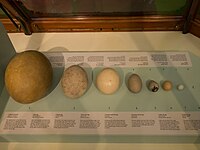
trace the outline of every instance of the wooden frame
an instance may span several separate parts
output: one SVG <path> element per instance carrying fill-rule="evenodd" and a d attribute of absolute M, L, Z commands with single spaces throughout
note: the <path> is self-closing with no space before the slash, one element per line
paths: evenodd
<path fill-rule="evenodd" d="M 0 2 L 9 12 L 15 18 L 15 20 L 19 26 L 18 30 L 12 26 L 12 22 L 7 19 L 0 19 L 1 22 L 5 25 L 8 32 L 23 32 L 28 35 L 32 34 L 34 32 L 103 32 L 108 32 L 131 31 L 183 31 L 185 34 L 189 31 L 194 34 L 199 31 L 196 29 L 199 28 L 199 22 L 191 19 L 191 14 L 194 15 L 194 8 L 196 7 L 200 0 L 187 0 L 188 8 L 186 9 L 186 13 L 182 16 L 175 16 L 157 15 L 135 16 L 103 16 L 105 17 L 89 16 L 68 17 L 62 18 L 32 18 L 23 12 L 23 10 L 19 7 L 15 1 L 9 0 L 0 0 Z"/>
<path fill-rule="evenodd" d="M 120 31 L 145 31 L 176 30 L 181 30 L 183 26 L 184 21 L 182 17 L 178 16 L 151 16 L 145 17 L 140 16 L 142 17 L 98 17 L 76 18 L 51 18 L 33 19 L 32 22 L 32 27 L 34 32 L 63 32 L 90 31 L 100 32 L 101 31 L 109 31 L 113 32 Z"/>
<path fill-rule="evenodd" d="M 196 36 L 200 38 L 200 18 L 198 17 L 197 19 L 197 12 L 199 8 L 200 10 L 200 0 L 195 0 L 195 4 L 193 8 L 193 10 L 192 8 L 189 14 L 191 15 L 191 13 L 193 17 L 191 22 L 190 25 L 189 32 L 190 32 Z M 195 17 L 196 15 L 196 19 Z"/>
<path fill-rule="evenodd" d="M 0 4 L 3 5 L 4 8 L 15 18 L 19 21 L 20 25 L 18 29 L 16 30 L 20 30 L 21 26 L 23 29 L 24 33 L 28 35 L 32 34 L 32 31 L 30 23 L 31 23 L 31 18 L 21 11 L 19 7 L 18 7 L 14 1 L 4 0 L 0 0 Z"/>
<path fill-rule="evenodd" d="M 200 20 L 198 19 L 196 19 L 191 22 L 190 32 L 196 36 L 200 38 Z"/>
<path fill-rule="evenodd" d="M 14 33 L 19 32 L 23 32 L 23 30 L 21 30 L 21 26 L 19 22 L 15 19 L 13 20 L 18 24 L 18 28 L 16 28 L 10 20 L 10 19 L 5 18 L 1 18 L 0 21 L 1 22 L 2 22 L 8 33 Z"/>
<path fill-rule="evenodd" d="M 31 23 L 31 28 L 32 32 L 100 32 L 105 31 L 109 32 L 128 31 L 181 31 L 183 27 L 184 23 L 184 19 L 182 17 L 178 16 L 150 16 L 146 17 L 114 17 L 110 18 L 106 17 L 97 18 L 93 17 L 89 18 L 51 18 L 33 19 Z M 19 21 L 15 20 L 19 27 L 17 30 L 16 28 L 10 20 L 3 18 L 5 19 L 0 19 L 0 21 L 4 24 L 7 31 L 11 33 L 16 32 L 24 32 L 20 25 Z"/>

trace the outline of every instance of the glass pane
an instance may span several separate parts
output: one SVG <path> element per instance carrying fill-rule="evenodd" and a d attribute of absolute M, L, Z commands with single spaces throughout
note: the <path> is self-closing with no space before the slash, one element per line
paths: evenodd
<path fill-rule="evenodd" d="M 121 16 L 126 15 L 124 16 L 135 15 L 158 15 L 162 14 L 169 15 L 183 15 L 185 11 L 187 2 L 187 0 L 132 0 L 15 0 L 25 12 L 29 14 L 32 17 L 52 17 L 56 16 L 60 17 L 67 16 L 79 16 L 81 15 L 86 16 L 90 15 L 91 16 L 115 16 L 119 15 Z"/>
<path fill-rule="evenodd" d="M 200 20 L 200 4 L 199 6 L 196 18 Z"/>
<path fill-rule="evenodd" d="M 0 7 L 0 18 L 6 18 L 6 16 Z"/>

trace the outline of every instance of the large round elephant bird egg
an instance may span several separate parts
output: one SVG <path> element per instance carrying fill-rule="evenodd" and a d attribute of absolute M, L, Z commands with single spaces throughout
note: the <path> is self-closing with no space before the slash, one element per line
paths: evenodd
<path fill-rule="evenodd" d="M 114 69 L 110 68 L 106 68 L 102 70 L 97 76 L 96 81 L 96 85 L 97 87 L 102 93 L 107 94 L 112 94 L 117 91 L 120 85 L 120 79 L 119 75 Z"/>
<path fill-rule="evenodd" d="M 53 77 L 53 70 L 51 65 L 49 61 L 45 56 L 45 55 L 40 52 L 36 51 L 24 51 L 26 52 L 17 53 L 11 60 L 7 66 L 5 73 L 5 84 L 9 94 L 17 102 L 25 104 L 34 102 L 44 97 L 51 86 Z"/>

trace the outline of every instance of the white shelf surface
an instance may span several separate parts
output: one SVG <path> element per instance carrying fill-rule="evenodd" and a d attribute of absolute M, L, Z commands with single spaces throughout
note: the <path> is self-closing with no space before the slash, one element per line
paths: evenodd
<path fill-rule="evenodd" d="M 8 34 L 17 52 L 21 52 L 27 50 L 50 51 L 176 51 L 188 51 L 193 53 L 198 56 L 200 56 L 200 39 L 190 34 L 183 34 L 180 32 L 98 32 L 91 32 L 89 33 L 86 32 L 82 33 L 35 33 L 30 36 L 27 36 L 21 33 L 16 33 Z M 0 143 L 0 149 L 2 150 L 6 149 L 11 150 L 28 150 L 44 149 L 53 150 L 68 149 L 72 150 L 80 149 L 82 150 L 87 149 L 104 150 L 117 149 L 130 150 L 134 149 L 145 150 L 186 150 L 196 150 L 200 149 L 200 144 L 166 144 L 130 143 L 69 143 L 18 143 Z"/>

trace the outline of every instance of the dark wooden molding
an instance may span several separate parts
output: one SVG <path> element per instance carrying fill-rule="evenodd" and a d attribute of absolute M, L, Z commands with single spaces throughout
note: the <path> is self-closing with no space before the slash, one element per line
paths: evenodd
<path fill-rule="evenodd" d="M 32 21 L 32 26 L 33 32 L 73 32 L 80 31 L 78 32 L 85 31 L 90 32 L 113 31 L 166 31 L 175 31 L 182 30 L 184 22 L 184 20 L 182 16 L 141 16 L 139 17 L 89 17 L 57 18 L 33 18 Z"/>
<path fill-rule="evenodd" d="M 12 33 L 23 32 L 21 29 L 20 24 L 16 19 L 14 19 L 16 23 L 17 23 L 19 28 L 16 28 L 10 20 L 11 19 L 4 18 L 0 18 L 0 21 L 4 26 L 8 33 Z"/>
<path fill-rule="evenodd" d="M 50 17 L 41 17 L 31 18 L 20 6 L 20 1 L 6 0 L 0 0 L 0 3 L 12 16 L 16 22 L 15 27 L 11 24 L 13 23 L 7 19 L 0 19 L 0 20 L 4 25 L 8 32 L 23 32 L 28 35 L 32 34 L 34 32 L 106 32 L 135 31 L 183 31 L 184 34 L 190 32 L 199 37 L 199 30 L 200 22 L 194 17 L 200 4 L 200 0 L 187 0 L 187 7 L 185 13 L 181 16 L 151 15 L 150 14 L 142 16 L 143 15 L 137 16 L 124 15 L 122 16 L 119 15 L 115 16 L 89 16 L 91 15 L 85 16 L 80 16 Z M 14 20 L 11 18 L 12 22 Z"/>
<path fill-rule="evenodd" d="M 188 11 L 185 22 L 184 21 L 183 33 L 185 34 L 189 32 L 191 25 L 193 19 L 194 19 L 198 9 L 199 3 L 200 5 L 200 0 L 192 0 L 190 5 L 191 5 L 189 10 Z"/>
<path fill-rule="evenodd" d="M 30 35 L 32 32 L 31 25 L 30 27 L 31 22 L 31 18 L 22 12 L 20 8 L 17 5 L 15 1 L 9 0 L 0 0 L 0 2 L 7 11 L 16 19 L 20 22 L 20 26 L 22 27 L 25 34 Z"/>
<path fill-rule="evenodd" d="M 113 16 L 89 16 L 91 15 L 85 16 L 81 16 L 49 17 L 46 18 L 42 17 L 31 18 L 19 5 L 19 1 L 7 0 L 0 0 L 0 2 L 18 22 L 20 29 L 16 30 L 14 29 L 8 20 L 4 19 L 4 20 L 0 19 L 8 31 L 9 32 L 20 32 L 23 30 L 24 33 L 28 35 L 32 34 L 34 32 L 106 32 L 135 31 L 183 31 L 187 34 L 188 27 L 192 27 L 194 23 L 190 24 L 193 22 L 188 14 L 192 14 L 192 16 L 196 12 L 196 7 L 200 0 L 192 0 L 194 1 L 187 0 L 188 8 L 184 15 L 180 16 L 153 15 L 135 16 L 124 16 L 126 15 L 120 16 L 121 15 Z M 194 10 L 190 8 L 195 8 Z"/>
<path fill-rule="evenodd" d="M 198 19 L 196 19 L 192 21 L 190 29 L 190 32 L 196 36 L 200 38 L 200 20 Z"/>
<path fill-rule="evenodd" d="M 87 17 L 65 18 L 38 18 L 32 19 L 32 23 L 31 24 L 32 32 L 105 32 L 109 31 L 110 32 L 131 31 L 181 31 L 183 27 L 184 21 L 184 19 L 180 16 L 144 16 L 142 17 Z M 21 32 L 24 30 L 17 30 L 10 20 L 8 19 L 0 19 L 0 20 L 4 25 L 8 32 Z M 15 19 L 15 20 L 19 25 L 20 27 L 20 23 Z"/>
<path fill-rule="evenodd" d="M 188 26 L 188 28 L 189 32 L 200 38 L 200 18 L 198 14 L 197 13 L 199 8 L 200 10 L 200 0 L 193 0 L 193 6 L 192 6 L 189 14 L 188 17 L 190 17 L 190 22 Z"/>

